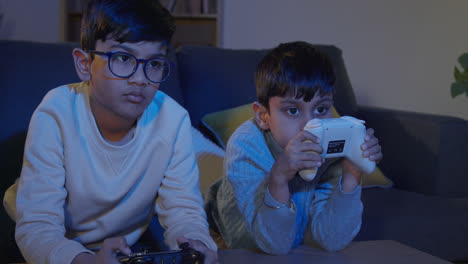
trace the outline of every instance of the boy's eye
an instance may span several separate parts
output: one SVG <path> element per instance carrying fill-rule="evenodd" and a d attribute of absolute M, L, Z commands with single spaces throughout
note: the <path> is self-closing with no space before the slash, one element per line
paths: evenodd
<path fill-rule="evenodd" d="M 289 115 L 296 116 L 300 113 L 299 109 L 295 107 L 290 107 L 292 108 L 288 108 L 286 111 Z"/>
<path fill-rule="evenodd" d="M 112 58 L 114 61 L 123 62 L 129 62 L 131 59 L 132 58 L 128 55 L 121 53 L 118 53 L 114 54 Z"/>
<path fill-rule="evenodd" d="M 327 112 L 329 108 L 324 106 L 319 106 L 321 107 L 317 107 L 315 111 L 316 113 L 317 114 L 322 115 L 326 113 L 327 113 Z"/>
<path fill-rule="evenodd" d="M 162 61 L 157 59 L 152 59 L 154 60 L 149 61 L 149 67 L 158 69 L 162 67 Z"/>

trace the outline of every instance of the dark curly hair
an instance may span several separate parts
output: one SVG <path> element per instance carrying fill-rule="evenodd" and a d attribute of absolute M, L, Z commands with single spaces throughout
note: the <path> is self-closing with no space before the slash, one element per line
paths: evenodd
<path fill-rule="evenodd" d="M 84 10 L 81 26 L 81 48 L 84 50 L 94 50 L 97 40 L 105 40 L 111 38 L 119 42 L 161 41 L 167 43 L 169 43 L 175 30 L 175 24 L 172 15 L 160 4 L 158 0 L 89 0 Z"/>
<path fill-rule="evenodd" d="M 307 42 L 298 41 L 296 42 L 282 43 L 267 54 L 260 62 L 257 67 L 255 77 L 255 82 L 258 102 L 269 109 L 269 98 L 276 96 L 290 96 L 297 99 L 301 98 L 308 103 L 314 96 L 318 90 L 321 96 L 334 92 L 335 76 L 332 63 L 328 56 Z"/>

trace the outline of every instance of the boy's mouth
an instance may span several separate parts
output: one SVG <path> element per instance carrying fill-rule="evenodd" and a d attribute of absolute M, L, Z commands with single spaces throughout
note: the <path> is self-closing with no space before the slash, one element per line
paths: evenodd
<path fill-rule="evenodd" d="M 143 102 L 145 98 L 142 94 L 138 93 L 129 93 L 124 95 L 129 102 L 137 104 Z"/>

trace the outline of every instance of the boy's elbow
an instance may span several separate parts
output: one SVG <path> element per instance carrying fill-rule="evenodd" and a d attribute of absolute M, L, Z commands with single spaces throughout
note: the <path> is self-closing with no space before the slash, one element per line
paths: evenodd
<path fill-rule="evenodd" d="M 322 244 L 322 248 L 327 251 L 330 252 L 336 252 L 341 250 L 347 246 L 345 245 L 328 244 L 324 244 L 323 246 Z"/>
<path fill-rule="evenodd" d="M 257 246 L 264 252 L 268 254 L 275 255 L 284 255 L 288 254 L 291 249 L 291 245 L 290 245 L 286 243 L 282 243 L 281 241 L 272 241 L 268 242 L 264 241 L 261 242 L 257 241 Z"/>
<path fill-rule="evenodd" d="M 349 226 L 344 226 L 336 228 L 325 228 L 321 230 L 316 229 L 316 231 L 313 239 L 316 244 L 325 250 L 330 252 L 334 252 L 339 251 L 343 249 L 349 245 L 353 240 L 359 231 L 360 229 L 360 221 L 352 228 L 347 227 Z"/>
<path fill-rule="evenodd" d="M 279 225 L 274 225 L 265 223 L 265 221 L 257 221 L 257 224 L 254 229 L 254 240 L 258 248 L 262 250 L 263 252 L 274 255 L 284 255 L 288 254 L 291 250 L 293 246 L 295 238 L 295 228 L 281 230 L 282 225 L 289 226 L 294 226 L 294 218 L 281 222 L 279 222 Z"/>
<path fill-rule="evenodd" d="M 270 247 L 260 246 L 260 249 L 264 252 L 268 254 L 275 255 L 286 255 L 289 253 L 290 249 L 291 248 L 283 247 Z"/>
<path fill-rule="evenodd" d="M 329 252 L 336 252 L 341 250 L 345 248 L 351 241 L 349 241 L 345 239 L 329 239 L 331 240 L 321 241 L 320 246 L 321 247 L 325 250 Z"/>

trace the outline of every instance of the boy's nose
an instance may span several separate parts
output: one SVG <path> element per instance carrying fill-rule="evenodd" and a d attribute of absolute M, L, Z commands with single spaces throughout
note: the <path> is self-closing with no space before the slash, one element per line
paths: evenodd
<path fill-rule="evenodd" d="M 139 62 L 138 66 L 135 72 L 129 77 L 129 81 L 135 83 L 139 85 L 146 85 L 150 82 L 149 81 L 146 77 L 144 72 L 144 68 L 145 64 L 141 62 Z"/>
<path fill-rule="evenodd" d="M 306 119 L 305 123 L 306 123 L 311 120 L 315 118 L 315 114 L 313 113 L 309 113 L 311 112 L 307 113 L 306 113 L 305 117 L 306 116 L 305 120 Z"/>

